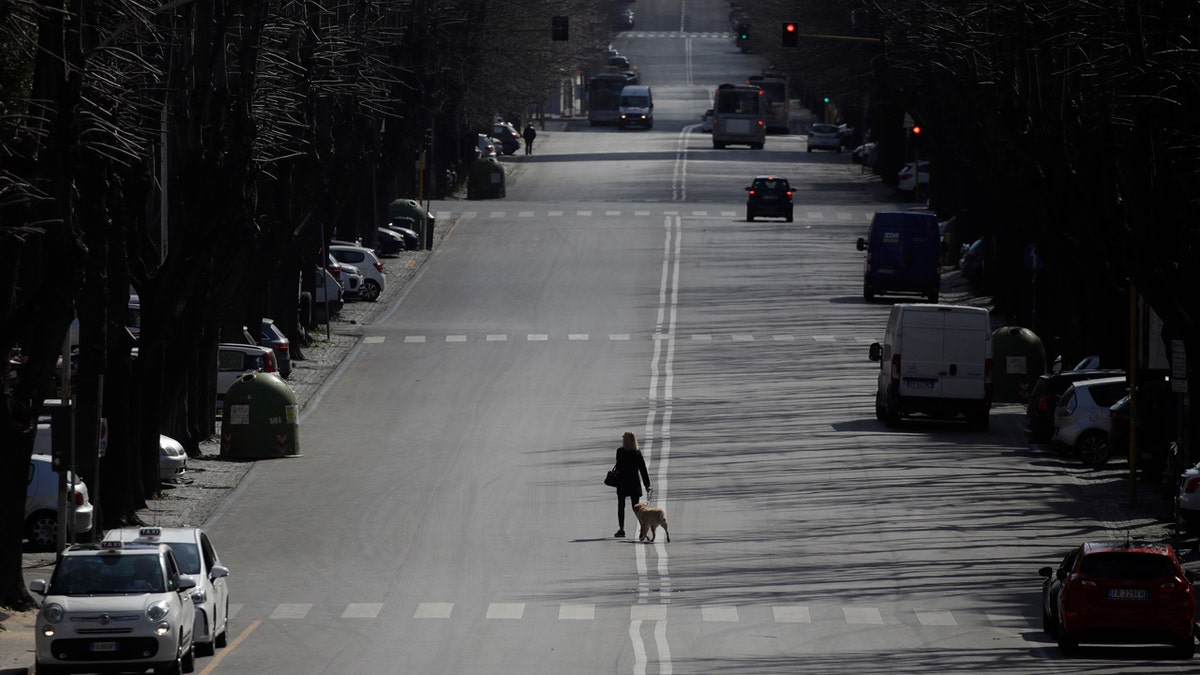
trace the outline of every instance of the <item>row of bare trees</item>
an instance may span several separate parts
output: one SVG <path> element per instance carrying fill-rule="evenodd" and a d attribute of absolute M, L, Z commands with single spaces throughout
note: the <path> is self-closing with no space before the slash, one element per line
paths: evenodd
<path fill-rule="evenodd" d="M 489 130 L 493 113 L 526 110 L 539 103 L 600 43 L 606 42 L 610 3 L 603 0 L 231 0 L 156 2 L 146 0 L 8 0 L 0 3 L 0 340 L 5 356 L 0 371 L 0 607 L 28 604 L 21 573 L 23 495 L 36 422 L 46 399 L 55 397 L 55 372 L 70 324 L 78 318 L 77 373 L 74 378 L 76 473 L 103 486 L 97 508 L 102 528 L 131 523 L 147 498 L 158 492 L 158 433 L 178 437 L 193 455 L 214 430 L 215 343 L 266 316 L 275 316 L 291 336 L 299 335 L 297 303 L 302 278 L 313 271 L 332 232 L 349 239 L 374 233 L 392 198 L 416 196 L 416 150 L 432 129 L 435 168 L 470 159 L 464 139 Z M 131 286 L 139 295 L 142 324 L 136 347 L 124 325 Z M 550 15 L 571 15 L 571 41 L 551 42 Z M 108 454 L 99 462 L 95 451 L 99 417 L 108 420 Z"/>

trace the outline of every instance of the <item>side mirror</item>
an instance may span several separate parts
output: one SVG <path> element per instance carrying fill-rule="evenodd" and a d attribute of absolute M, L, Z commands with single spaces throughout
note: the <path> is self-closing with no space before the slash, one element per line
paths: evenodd
<path fill-rule="evenodd" d="M 752 189 L 752 187 L 748 186 L 743 189 L 746 191 L 751 191 Z"/>
<path fill-rule="evenodd" d="M 228 568 L 222 565 L 215 565 L 210 571 L 210 580 L 214 580 L 220 578 L 228 576 L 230 572 Z"/>
<path fill-rule="evenodd" d="M 865 251 L 867 247 L 865 239 L 860 237 L 861 238 L 857 238 L 856 247 L 858 251 Z"/>
<path fill-rule="evenodd" d="M 180 575 L 178 580 L 177 589 L 179 591 L 186 591 L 195 588 L 197 584 L 195 580 L 189 576 Z"/>
<path fill-rule="evenodd" d="M 1039 576 L 1049 578 L 1053 576 L 1054 572 L 1053 568 L 1049 566 L 1046 566 L 1039 569 L 1038 572 Z"/>
<path fill-rule="evenodd" d="M 1055 574 L 1055 578 L 1060 581 L 1065 581 L 1067 577 L 1067 573 L 1065 569 L 1059 568 Z"/>
<path fill-rule="evenodd" d="M 869 360 L 879 362 L 882 358 L 882 345 L 877 342 L 871 344 L 869 347 Z"/>
<path fill-rule="evenodd" d="M 29 590 L 34 593 L 45 596 L 47 588 L 47 583 L 45 579 L 34 579 L 29 584 Z"/>

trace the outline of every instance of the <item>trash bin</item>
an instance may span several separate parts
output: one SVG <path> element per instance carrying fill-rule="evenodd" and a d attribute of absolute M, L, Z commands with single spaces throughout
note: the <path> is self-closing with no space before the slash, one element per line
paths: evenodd
<path fill-rule="evenodd" d="M 505 197 L 505 173 L 503 167 L 495 157 L 477 159 L 470 167 L 467 184 L 467 199 L 482 199 L 501 198 Z"/>
<path fill-rule="evenodd" d="M 394 223 L 396 218 L 406 218 L 412 220 L 413 228 L 421 238 L 421 245 L 424 250 L 432 250 L 433 233 L 435 224 L 434 215 L 426 210 L 417 200 L 402 198 L 393 201 L 389 206 L 389 217 Z"/>
<path fill-rule="evenodd" d="M 993 400 L 997 402 L 1022 403 L 1027 401 L 1033 386 L 1039 376 L 1046 372 L 1046 359 L 1044 347 L 1039 337 L 1028 329 L 1016 326 L 1005 326 L 997 329 L 992 333 L 993 351 Z"/>
<path fill-rule="evenodd" d="M 241 375 L 229 388 L 224 398 L 220 456 L 236 458 L 270 458 L 299 454 L 298 428 L 298 407 L 295 395 L 287 383 L 273 373 L 254 372 Z"/>

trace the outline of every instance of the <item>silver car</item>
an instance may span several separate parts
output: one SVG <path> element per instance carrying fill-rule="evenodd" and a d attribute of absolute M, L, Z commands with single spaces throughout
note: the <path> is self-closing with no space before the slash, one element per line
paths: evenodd
<path fill-rule="evenodd" d="M 841 153 L 841 137 L 837 126 L 830 124 L 818 123 L 812 125 L 807 136 L 807 152 L 810 153 L 817 149 L 824 150 L 830 150 Z"/>

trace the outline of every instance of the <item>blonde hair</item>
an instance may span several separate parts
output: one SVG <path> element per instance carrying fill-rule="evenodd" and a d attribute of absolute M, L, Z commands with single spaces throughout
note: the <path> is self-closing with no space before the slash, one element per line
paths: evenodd
<path fill-rule="evenodd" d="M 638 443 L 635 434 L 631 431 L 625 431 L 623 435 L 623 442 L 622 444 L 623 448 L 635 450 L 639 449 Z"/>

